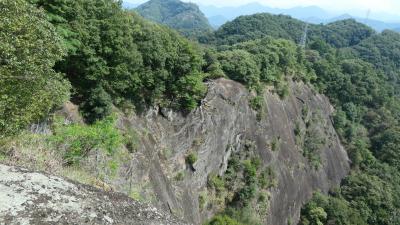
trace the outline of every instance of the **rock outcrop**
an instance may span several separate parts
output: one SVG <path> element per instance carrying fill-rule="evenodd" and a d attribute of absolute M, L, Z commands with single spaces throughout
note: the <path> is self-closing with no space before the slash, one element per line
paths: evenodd
<path fill-rule="evenodd" d="M 0 224 L 16 224 L 20 225 L 27 224 L 120 224 L 147 225 L 182 225 L 185 223 L 180 222 L 172 216 L 146 204 L 139 203 L 122 194 L 114 193 L 107 193 L 94 188 L 42 173 L 28 171 L 24 169 L 4 165 L 0 165 Z"/>
<path fill-rule="evenodd" d="M 315 191 L 327 192 L 339 184 L 349 171 L 349 159 L 339 140 L 331 120 L 333 109 L 327 98 L 314 92 L 311 87 L 300 82 L 289 82 L 290 95 L 283 100 L 271 90 L 264 93 L 264 110 L 257 112 L 251 108 L 249 102 L 254 96 L 242 85 L 231 80 L 219 79 L 208 84 L 209 90 L 200 107 L 186 116 L 165 108 L 154 108 L 141 115 L 132 114 L 128 116 L 120 114 L 118 125 L 132 140 L 128 155 L 123 157 L 118 163 L 118 169 L 112 177 L 106 177 L 105 182 L 111 185 L 114 190 L 124 193 L 138 200 L 150 202 L 162 211 L 130 199 L 123 195 L 107 193 L 48 175 L 28 172 L 17 168 L 0 166 L 0 224 L 20 223 L 47 224 L 45 223 L 70 224 L 181 224 L 168 214 L 177 216 L 190 223 L 201 224 L 222 209 L 210 204 L 205 207 L 200 207 L 199 196 L 208 194 L 208 177 L 212 174 L 224 175 L 232 155 L 243 152 L 248 142 L 252 144 L 252 153 L 260 158 L 262 166 L 274 170 L 276 185 L 269 189 L 269 204 L 264 216 L 264 223 L 268 225 L 277 225 L 298 224 L 302 205 L 310 199 Z M 99 172 L 99 163 L 108 163 L 93 152 L 81 165 L 85 171 Z M 190 154 L 195 154 L 197 159 L 191 166 L 185 159 Z"/>
<path fill-rule="evenodd" d="M 302 83 L 291 82 L 289 88 L 291 93 L 284 101 L 271 91 L 267 91 L 264 97 L 266 107 L 259 120 L 256 113 L 249 105 L 249 100 L 252 96 L 244 86 L 231 80 L 219 79 L 209 84 L 209 91 L 201 106 L 196 111 L 184 116 L 165 109 L 155 109 L 142 116 L 135 115 L 120 120 L 121 128 L 135 130 L 138 134 L 138 148 L 133 159 L 120 170 L 119 180 L 114 183 L 120 190 L 126 190 L 127 183 L 147 199 L 153 199 L 153 202 L 192 223 L 200 224 L 216 212 L 212 209 L 200 210 L 199 205 L 199 194 L 207 188 L 207 176 L 212 173 L 224 175 L 228 160 L 232 153 L 242 150 L 244 141 L 250 140 L 255 143 L 257 153 L 262 160 L 263 165 L 271 167 L 276 174 L 277 186 L 270 190 L 271 198 L 266 223 L 272 225 L 287 225 L 290 220 L 293 225 L 298 222 L 302 205 L 311 198 L 313 192 L 319 190 L 326 193 L 333 187 L 340 184 L 341 179 L 345 177 L 349 170 L 349 159 L 341 144 L 332 124 L 331 117 L 333 109 L 327 98 L 314 92 L 310 87 Z M 318 167 L 304 155 L 304 139 L 306 135 L 323 140 L 315 153 L 318 160 Z M 185 157 L 192 151 L 199 156 L 193 168 L 185 163 Z M 280 149 L 273 151 L 270 144 L 278 139 Z M 306 133 L 311 125 L 314 131 Z M 152 192 L 147 188 L 152 187 Z"/>

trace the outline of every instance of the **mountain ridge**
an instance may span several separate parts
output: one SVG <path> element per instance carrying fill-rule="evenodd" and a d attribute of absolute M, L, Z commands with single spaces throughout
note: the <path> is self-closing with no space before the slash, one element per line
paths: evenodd
<path fill-rule="evenodd" d="M 199 32 L 206 32 L 212 30 L 212 28 L 207 19 L 197 5 L 192 3 L 187 3 L 177 0 L 151 0 L 144 3 L 135 8 L 138 13 L 145 18 L 158 23 L 164 24 L 170 27 L 179 31 L 184 35 L 188 37 L 192 36 Z"/>
<path fill-rule="evenodd" d="M 338 20 L 352 18 L 360 22 L 370 26 L 379 32 L 380 32 L 386 29 L 394 29 L 400 27 L 400 23 L 383 21 L 383 20 L 363 18 L 346 13 L 341 14 L 339 13 L 329 12 L 324 9 L 317 6 L 294 7 L 285 9 L 286 8 L 278 8 L 270 7 L 254 2 L 235 7 L 218 7 L 210 5 L 204 5 L 200 4 L 200 8 L 206 15 L 213 27 L 218 27 L 227 22 L 241 15 L 248 15 L 265 12 L 275 14 L 281 14 L 288 15 L 300 20 L 317 24 L 322 23 L 326 24 L 327 23 L 334 22 Z M 215 21 L 216 16 L 220 17 Z M 346 18 L 342 16 L 346 14 Z M 225 17 L 225 20 L 220 19 Z"/>

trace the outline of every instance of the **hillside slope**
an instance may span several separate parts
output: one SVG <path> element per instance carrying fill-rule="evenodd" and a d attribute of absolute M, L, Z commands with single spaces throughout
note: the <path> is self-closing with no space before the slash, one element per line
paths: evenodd
<path fill-rule="evenodd" d="M 198 6 L 192 3 L 185 3 L 178 0 L 151 0 L 137 7 L 136 10 L 139 14 L 145 18 L 153 21 L 159 23 L 164 24 L 170 27 L 179 31 L 186 36 L 192 36 L 196 34 L 196 33 L 209 31 L 212 29 L 207 19 L 198 7 Z"/>
<path fill-rule="evenodd" d="M 286 15 L 274 15 L 267 13 L 260 13 L 252 15 L 241 16 L 221 26 L 207 41 L 218 45 L 225 44 L 232 44 L 262 38 L 268 36 L 290 40 L 296 43 L 300 43 L 307 29 L 307 43 L 317 39 L 321 39 L 335 47 L 339 48 L 351 46 L 358 44 L 361 41 L 375 34 L 375 31 L 369 27 L 352 19 L 336 21 L 325 25 L 319 25 L 309 24 Z"/>

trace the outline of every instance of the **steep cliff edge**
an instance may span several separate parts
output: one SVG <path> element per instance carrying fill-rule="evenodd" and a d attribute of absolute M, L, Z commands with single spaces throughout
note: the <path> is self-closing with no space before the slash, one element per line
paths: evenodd
<path fill-rule="evenodd" d="M 177 225 L 184 224 L 170 215 L 145 204 L 139 203 L 121 194 L 115 193 L 107 193 L 91 187 L 65 180 L 65 179 L 41 173 L 33 172 L 23 169 L 4 165 L 0 165 L 0 224 L 126 224 L 149 225 Z"/>
<path fill-rule="evenodd" d="M 61 200 L 76 199 L 65 203 L 59 199 L 50 198 L 54 193 L 32 181 L 36 179 L 26 172 L 13 168 L 1 167 L 0 189 L 8 192 L 12 188 L 32 188 L 36 189 L 26 195 L 24 190 L 18 199 L 32 198 L 31 202 L 44 201 L 55 207 L 34 208 L 31 210 L 32 205 L 18 205 L 27 216 L 22 218 L 37 218 L 43 220 L 54 214 L 70 223 L 76 218 L 78 223 L 84 223 L 77 216 L 83 210 L 88 216 L 89 221 L 100 223 L 109 223 L 106 218 L 111 218 L 115 224 L 145 224 L 141 218 L 149 218 L 148 224 L 164 224 L 173 220 L 165 213 L 160 217 L 146 205 L 137 202 L 148 202 L 191 223 L 200 224 L 223 210 L 244 188 L 252 185 L 245 184 L 243 171 L 237 171 L 235 176 L 229 173 L 232 161 L 237 160 L 242 168 L 250 161 L 256 160 L 259 168 L 255 173 L 257 182 L 266 184 L 257 188 L 251 204 L 262 224 L 273 225 L 298 224 L 301 206 L 310 199 L 314 191 L 326 192 L 339 184 L 349 171 L 349 159 L 339 140 L 331 121 L 333 110 L 327 98 L 314 92 L 307 84 L 296 82 L 289 82 L 290 94 L 283 100 L 272 90 L 266 90 L 263 99 L 264 109 L 257 112 L 250 107 L 250 101 L 255 97 L 242 84 L 226 79 L 219 79 L 208 83 L 209 90 L 200 107 L 186 116 L 164 108 L 154 108 L 141 115 L 119 113 L 117 125 L 130 141 L 115 158 L 111 158 L 100 151 L 93 150 L 79 163 L 80 170 L 95 178 L 86 183 L 108 190 L 113 190 L 124 193 L 138 201 L 131 200 L 119 194 L 105 193 L 84 186 L 67 183 L 65 187 L 56 186 L 60 183 L 51 176 L 37 174 L 41 181 L 52 184 L 57 192 L 61 193 Z M 65 122 L 80 121 L 76 108 L 70 105 L 57 113 L 64 118 Z M 0 204 L 5 219 L 12 219 L 11 208 Z M 19 158 L 18 145 L 12 144 L 11 159 Z M 26 166 L 35 170 L 36 166 L 16 159 L 13 164 Z M 64 174 L 53 166 L 47 166 L 43 169 L 51 173 Z M 52 157 L 43 164 L 62 165 L 56 158 Z M 21 185 L 17 186 L 7 181 L 12 173 Z M 70 204 L 79 211 L 61 211 Z M 107 217 L 96 213 L 104 209 Z M 92 210 L 97 216 L 90 218 Z M 47 154 L 46 145 L 41 149 Z M 219 183 L 219 187 L 209 185 Z M 87 205 L 97 205 L 87 209 Z M 40 150 L 33 153 L 43 154 Z M 28 147 L 25 152 L 32 151 Z"/>
<path fill-rule="evenodd" d="M 220 79 L 209 84 L 209 91 L 200 108 L 185 117 L 165 109 L 150 110 L 146 115 L 120 119 L 120 128 L 137 130 L 139 144 L 132 160 L 120 170 L 119 180 L 114 184 L 120 189 L 126 189 L 127 184 L 137 190 L 137 194 L 154 202 L 191 222 L 200 224 L 222 208 L 211 205 L 199 208 L 199 195 L 204 192 L 207 196 L 207 181 L 211 174 L 224 175 L 229 158 L 244 149 L 247 141 L 254 143 L 254 153 L 262 159 L 262 166 L 271 168 L 275 175 L 276 185 L 269 189 L 270 195 L 269 205 L 264 223 L 274 225 L 296 224 L 299 219 L 301 206 L 310 198 L 313 192 L 318 190 L 325 192 L 339 184 L 341 180 L 349 172 L 349 159 L 337 136 L 330 119 L 333 109 L 326 97 L 315 93 L 305 84 L 292 82 L 290 86 L 291 94 L 284 101 L 271 91 L 267 91 L 264 97 L 266 107 L 259 121 L 255 112 L 249 105 L 250 94 L 244 86 L 233 81 Z M 190 166 L 185 159 L 189 154 L 195 154 L 198 160 Z M 148 190 L 151 185 L 153 191 Z"/>

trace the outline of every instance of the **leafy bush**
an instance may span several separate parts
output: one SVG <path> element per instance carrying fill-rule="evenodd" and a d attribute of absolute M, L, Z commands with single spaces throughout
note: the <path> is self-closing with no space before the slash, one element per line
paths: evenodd
<path fill-rule="evenodd" d="M 223 70 L 227 76 L 233 80 L 241 82 L 250 86 L 251 87 L 258 83 L 259 77 L 260 72 L 256 62 L 253 59 L 251 54 L 243 50 L 235 50 L 231 51 L 220 52 L 219 59 L 221 63 Z"/>
<path fill-rule="evenodd" d="M 242 225 L 238 221 L 233 219 L 226 215 L 219 215 L 210 220 L 209 222 L 205 223 L 205 225 Z"/>
<path fill-rule="evenodd" d="M 198 159 L 198 157 L 196 153 L 193 152 L 189 153 L 186 157 L 186 163 L 192 166 L 195 164 Z"/>
<path fill-rule="evenodd" d="M 84 157 L 88 155 L 91 150 L 102 150 L 111 156 L 123 143 L 123 138 L 119 131 L 115 127 L 114 123 L 114 118 L 108 117 L 89 126 L 87 125 L 76 124 L 68 125 L 56 125 L 54 132 L 54 136 L 50 137 L 50 141 L 56 144 L 61 149 L 65 149 L 64 157 L 67 164 L 77 164 Z"/>
<path fill-rule="evenodd" d="M 215 189 L 217 192 L 221 192 L 225 190 L 225 184 L 224 180 L 219 177 L 219 176 L 212 174 L 208 176 L 208 186 Z"/>

